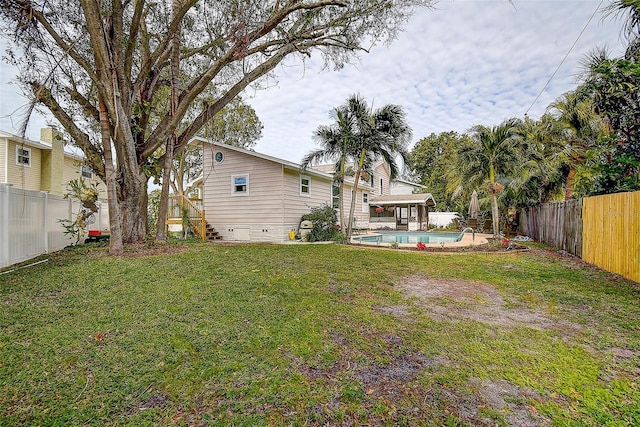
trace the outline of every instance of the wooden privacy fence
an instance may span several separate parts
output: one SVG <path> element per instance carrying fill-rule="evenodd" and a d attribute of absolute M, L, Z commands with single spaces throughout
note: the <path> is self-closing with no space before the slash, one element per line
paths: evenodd
<path fill-rule="evenodd" d="M 581 258 L 582 250 L 583 229 L 582 222 L 582 199 L 563 202 L 557 202 L 547 203 L 523 209 L 520 214 L 519 225 L 520 232 L 536 240 L 566 251 Z"/>
<path fill-rule="evenodd" d="M 561 202 L 547 203 L 524 209 L 520 213 L 520 222 L 519 231 L 537 241 L 545 243 L 578 256 L 587 262 L 640 283 L 640 191 L 632 192 L 611 194 Z"/>
<path fill-rule="evenodd" d="M 640 191 L 625 193 L 621 193 L 585 198 L 583 202 L 583 236 L 582 257 L 585 261 L 638 282 L 640 282 Z"/>

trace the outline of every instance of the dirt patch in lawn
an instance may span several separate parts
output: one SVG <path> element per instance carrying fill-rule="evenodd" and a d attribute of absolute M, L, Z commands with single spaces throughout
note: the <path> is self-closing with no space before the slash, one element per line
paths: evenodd
<path fill-rule="evenodd" d="M 132 243 L 125 245 L 123 252 L 118 256 L 123 257 L 143 257 L 157 255 L 177 254 L 185 251 L 189 249 L 188 245 L 169 243 L 158 243 L 154 241 L 147 241 L 145 242 Z"/>
<path fill-rule="evenodd" d="M 572 337 L 581 330 L 582 326 L 566 321 L 552 319 L 542 310 L 521 306 L 515 307 L 507 305 L 499 291 L 491 285 L 483 283 L 451 279 L 436 279 L 418 275 L 403 278 L 398 285 L 398 289 L 402 290 L 410 297 L 416 297 L 422 307 L 426 308 L 426 314 L 437 320 L 470 321 L 476 321 L 502 327 L 513 327 L 526 326 L 539 329 L 550 329 L 558 331 L 564 336 Z"/>
<path fill-rule="evenodd" d="M 477 426 L 507 426 L 530 427 L 546 427 L 551 425 L 550 421 L 539 413 L 530 402 L 535 401 L 544 401 L 545 399 L 535 391 L 513 385 L 504 380 L 492 381 L 473 378 L 468 382 L 469 392 L 465 393 L 448 389 L 442 389 L 425 399 L 425 404 L 432 406 L 437 405 L 447 407 L 449 412 L 455 414 L 456 418 L 468 425 Z"/>

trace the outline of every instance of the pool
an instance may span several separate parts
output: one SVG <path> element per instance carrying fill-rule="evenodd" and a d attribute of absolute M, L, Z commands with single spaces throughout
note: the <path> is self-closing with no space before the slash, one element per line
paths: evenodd
<path fill-rule="evenodd" d="M 364 236 L 354 237 L 353 240 L 370 243 L 381 243 L 416 244 L 420 242 L 425 244 L 458 242 L 462 239 L 463 233 L 455 232 L 412 232 L 391 231 L 387 232 L 378 232 L 377 234 Z"/>

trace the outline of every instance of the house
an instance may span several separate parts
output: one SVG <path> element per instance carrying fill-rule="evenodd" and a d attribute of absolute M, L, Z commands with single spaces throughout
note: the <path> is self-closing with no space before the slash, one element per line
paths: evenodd
<path fill-rule="evenodd" d="M 67 186 L 70 181 L 81 177 L 87 182 L 95 185 L 101 190 L 101 196 L 106 197 L 106 187 L 85 163 L 82 157 L 71 153 L 65 152 L 63 142 L 55 128 L 42 128 L 40 141 L 35 141 L 19 137 L 6 132 L 0 131 L 0 184 L 7 184 L 23 190 L 44 191 L 61 196 L 69 192 Z"/>
<path fill-rule="evenodd" d="M 201 144 L 203 156 L 203 172 L 198 193 L 202 196 L 203 222 L 216 229 L 216 234 L 227 240 L 274 242 L 288 240 L 290 231 L 298 229 L 301 217 L 310 212 L 311 208 L 327 204 L 339 209 L 339 186 L 333 182 L 333 168 L 325 165 L 302 170 L 299 164 L 252 151 L 195 137 L 190 144 Z M 395 195 L 391 193 L 392 182 L 388 165 L 379 161 L 367 177 L 359 182 L 354 215 L 354 227 L 361 229 L 378 228 L 419 229 L 427 225 L 429 208 L 436 205 L 431 194 L 411 194 Z M 353 181 L 346 180 L 343 200 L 346 217 L 351 203 Z"/>
<path fill-rule="evenodd" d="M 201 138 L 195 138 L 192 143 L 202 144 L 203 160 L 203 172 L 201 184 L 202 205 L 206 222 L 214 227 L 223 239 L 228 240 L 273 242 L 288 240 L 290 231 L 298 229 L 302 215 L 309 213 L 311 208 L 332 203 L 332 175 L 321 171 L 311 170 L 301 171 L 300 166 L 294 163 L 252 151 L 219 143 L 214 143 Z"/>
<path fill-rule="evenodd" d="M 427 187 L 423 185 L 405 180 L 397 178 L 391 180 L 390 187 L 390 194 L 395 195 L 405 194 L 424 193 L 426 192 Z"/>

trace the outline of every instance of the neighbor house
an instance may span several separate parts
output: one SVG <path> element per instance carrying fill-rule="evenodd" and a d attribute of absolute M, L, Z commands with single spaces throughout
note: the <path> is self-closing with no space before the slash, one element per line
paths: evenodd
<path fill-rule="evenodd" d="M 203 176 L 196 182 L 197 192 L 202 200 L 198 202 L 208 227 L 216 230 L 216 235 L 226 240 L 255 241 L 283 241 L 289 239 L 289 233 L 293 230 L 297 232 L 302 216 L 310 212 L 311 208 L 329 204 L 339 210 L 339 187 L 333 181 L 333 167 L 324 165 L 302 170 L 299 164 L 245 149 L 214 142 L 201 138 L 194 138 L 190 143 L 200 145 L 203 153 Z M 390 178 L 389 166 L 379 161 L 370 172 L 359 183 L 354 214 L 354 227 L 358 229 L 385 228 L 417 230 L 427 226 L 429 208 L 436 205 L 430 193 L 411 194 L 418 185 L 410 186 L 409 194 L 392 194 L 393 182 Z M 353 185 L 353 180 L 346 180 L 344 199 L 345 218 L 349 214 Z"/>
<path fill-rule="evenodd" d="M 41 141 L 34 141 L 8 133 L 0 131 L 0 184 L 7 184 L 13 187 L 25 190 L 44 191 L 61 196 L 68 193 L 68 183 L 81 177 L 88 183 L 96 185 L 101 191 L 101 198 L 106 197 L 106 187 L 102 182 L 85 163 L 82 157 L 64 151 L 64 144 L 56 129 L 49 127 L 41 129 Z"/>

